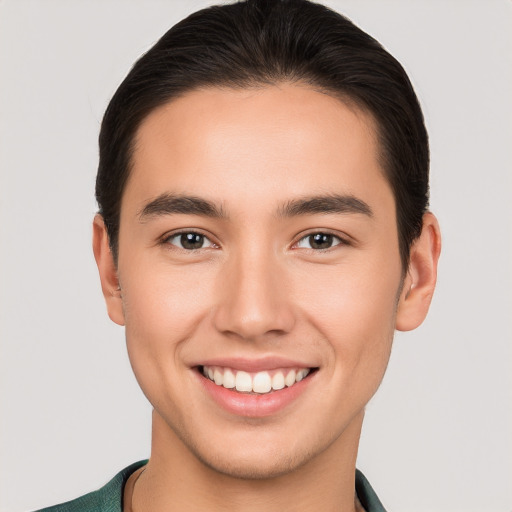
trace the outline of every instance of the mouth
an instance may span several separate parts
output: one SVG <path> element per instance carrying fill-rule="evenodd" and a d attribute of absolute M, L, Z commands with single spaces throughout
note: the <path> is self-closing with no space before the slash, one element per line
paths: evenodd
<path fill-rule="evenodd" d="M 311 376 L 318 368 L 295 367 L 291 368 L 278 368 L 266 371 L 250 372 L 222 366 L 203 365 L 197 367 L 200 374 L 217 386 L 240 394 L 261 395 L 270 394 L 296 386 L 298 383 Z"/>

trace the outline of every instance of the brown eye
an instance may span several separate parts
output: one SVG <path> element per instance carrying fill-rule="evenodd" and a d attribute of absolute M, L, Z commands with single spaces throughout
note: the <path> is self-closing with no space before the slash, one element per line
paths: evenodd
<path fill-rule="evenodd" d="M 182 249 L 189 250 L 195 250 L 202 249 L 206 247 L 213 247 L 214 245 L 207 237 L 199 233 L 193 232 L 181 232 L 183 233 L 178 233 L 171 236 L 165 241 Z"/>
<path fill-rule="evenodd" d="M 333 240 L 333 236 L 329 234 L 317 233 L 309 236 L 309 240 L 310 246 L 314 249 L 326 249 L 332 246 Z"/>
<path fill-rule="evenodd" d="M 196 233 L 187 233 L 180 235 L 180 240 L 181 246 L 185 249 L 197 249 L 202 248 L 204 241 L 204 236 Z"/>
<path fill-rule="evenodd" d="M 304 237 L 298 242 L 297 247 L 318 250 L 325 250 L 342 243 L 342 240 L 338 237 L 334 235 L 327 233 L 318 232 L 308 235 Z"/>

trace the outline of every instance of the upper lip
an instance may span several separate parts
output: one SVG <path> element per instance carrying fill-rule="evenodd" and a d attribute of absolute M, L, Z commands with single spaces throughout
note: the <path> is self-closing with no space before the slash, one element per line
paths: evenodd
<path fill-rule="evenodd" d="M 265 356 L 267 357 L 255 358 L 234 357 L 218 358 L 214 358 L 201 361 L 194 365 L 194 367 L 201 366 L 215 366 L 229 368 L 242 371 L 251 372 L 267 371 L 284 368 L 313 368 L 316 366 L 308 363 L 279 356 Z"/>

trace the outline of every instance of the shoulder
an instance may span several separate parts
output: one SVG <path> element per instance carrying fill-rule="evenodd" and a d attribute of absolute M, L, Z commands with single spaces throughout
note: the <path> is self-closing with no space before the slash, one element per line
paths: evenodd
<path fill-rule="evenodd" d="M 125 483 L 131 474 L 146 463 L 148 461 L 141 461 L 131 465 L 124 469 L 116 475 L 103 487 L 71 501 L 42 509 L 35 512 L 122 512 L 122 497 Z"/>

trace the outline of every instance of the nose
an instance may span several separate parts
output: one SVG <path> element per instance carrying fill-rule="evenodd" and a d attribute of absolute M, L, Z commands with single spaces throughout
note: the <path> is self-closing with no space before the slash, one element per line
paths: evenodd
<path fill-rule="evenodd" d="M 220 276 L 218 286 L 219 292 L 217 305 L 214 311 L 213 320 L 216 329 L 226 335 L 249 341 L 255 341 L 278 337 L 291 331 L 295 323 L 295 317 L 292 302 L 291 291 L 282 266 L 269 253 L 263 254 L 259 251 L 254 254 L 246 252 L 235 257 L 231 262 L 227 263 Z"/>

